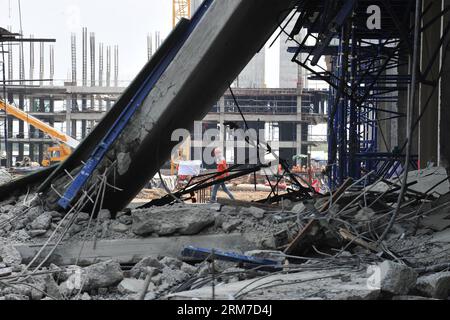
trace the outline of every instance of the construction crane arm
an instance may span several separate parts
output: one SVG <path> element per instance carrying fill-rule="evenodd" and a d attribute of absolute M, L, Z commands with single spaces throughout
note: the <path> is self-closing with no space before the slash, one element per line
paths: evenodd
<path fill-rule="evenodd" d="M 47 134 L 51 137 L 61 142 L 74 149 L 78 147 L 79 143 L 78 141 L 56 129 L 40 120 L 13 106 L 0 100 L 0 110 L 4 110 L 7 114 L 15 117 L 18 119 L 23 121 L 29 124 Z"/>

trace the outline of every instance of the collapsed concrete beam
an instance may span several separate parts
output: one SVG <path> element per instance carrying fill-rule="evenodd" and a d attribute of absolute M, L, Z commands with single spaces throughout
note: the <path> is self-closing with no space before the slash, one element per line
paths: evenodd
<path fill-rule="evenodd" d="M 202 120 L 213 105 L 220 97 L 254 55 L 260 50 L 289 12 L 296 1 L 290 0 L 236 0 L 220 1 L 214 0 L 211 6 L 160 78 L 143 103 L 133 116 L 121 135 L 109 150 L 107 155 L 98 166 L 96 174 L 102 173 L 117 159 L 117 169 L 111 176 L 110 181 L 123 192 L 108 188 L 103 203 L 113 213 L 125 207 L 148 182 L 170 156 L 172 150 L 179 141 L 171 141 L 173 132 L 178 129 L 192 129 L 194 122 Z M 46 183 L 45 197 L 48 206 L 54 209 L 56 203 L 64 192 L 69 178 L 60 169 L 61 175 L 53 178 Z M 73 175 L 79 174 L 81 164 L 87 158 L 75 157 L 68 161 L 77 164 L 68 170 Z M 94 177 L 90 177 L 88 184 L 94 182 Z M 50 185 L 56 188 L 59 192 L 54 192 Z"/>
<path fill-rule="evenodd" d="M 192 246 L 208 248 L 213 248 L 230 251 L 242 252 L 257 249 L 259 245 L 256 240 L 258 236 L 250 234 L 220 234 L 216 235 L 209 235 L 153 238 L 145 239 L 105 240 L 98 241 L 94 247 L 94 241 L 87 241 L 84 245 L 80 242 L 78 243 L 64 244 L 57 247 L 46 264 L 54 263 L 60 266 L 73 265 L 75 264 L 81 252 L 79 263 L 82 266 L 112 259 L 122 264 L 134 264 L 146 257 L 156 255 L 178 257 L 186 246 Z M 16 249 L 20 252 L 24 263 L 28 264 L 42 247 L 41 245 L 15 245 Z M 41 256 L 45 257 L 49 251 L 53 249 L 52 245 L 48 247 Z"/>
<path fill-rule="evenodd" d="M 244 300 L 270 300 L 275 298 L 278 300 L 301 300 L 321 298 L 325 300 L 370 300 L 377 299 L 380 294 L 380 289 L 368 286 L 368 277 L 364 271 L 354 271 L 346 269 L 336 269 L 334 270 L 308 270 L 303 272 L 288 274 L 275 274 L 270 276 L 224 284 L 216 287 L 214 293 L 217 300 L 228 300 L 232 297 L 238 299 L 240 294 Z M 213 294 L 211 285 L 199 289 L 171 294 L 165 297 L 168 300 L 210 300 Z M 344 282 L 343 278 L 347 278 Z"/>

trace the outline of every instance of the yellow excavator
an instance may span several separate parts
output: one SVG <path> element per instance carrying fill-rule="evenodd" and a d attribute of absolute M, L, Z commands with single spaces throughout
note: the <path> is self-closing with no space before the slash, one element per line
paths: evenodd
<path fill-rule="evenodd" d="M 42 162 L 42 167 L 47 167 L 55 163 L 58 163 L 68 158 L 72 154 L 72 149 L 76 149 L 80 142 L 47 124 L 42 121 L 11 105 L 0 100 L 0 110 L 4 110 L 8 114 L 31 125 L 37 129 L 43 132 L 59 143 L 57 146 L 49 147 L 45 156 Z"/>

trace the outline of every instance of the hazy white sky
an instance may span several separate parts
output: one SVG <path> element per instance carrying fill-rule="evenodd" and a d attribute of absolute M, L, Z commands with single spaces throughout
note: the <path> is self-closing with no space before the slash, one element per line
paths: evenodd
<path fill-rule="evenodd" d="M 33 34 L 37 37 L 55 38 L 57 41 L 55 45 L 55 79 L 68 79 L 70 72 L 70 34 L 75 31 L 78 36 L 78 74 L 81 75 L 81 27 L 87 27 L 89 32 L 95 32 L 97 44 L 102 41 L 106 45 L 120 45 L 120 67 L 119 76 L 121 80 L 132 80 L 147 60 L 147 34 L 161 31 L 161 37 L 165 38 L 172 28 L 171 12 L 171 0 L 33 0 L 21 0 L 23 33 L 27 36 Z M 19 32 L 20 25 L 18 0 L 0 0 L 0 27 L 12 26 L 13 31 Z M 275 62 L 278 54 L 277 47 L 267 53 L 267 67 L 266 74 L 268 87 L 277 85 L 278 66 Z M 28 50 L 26 45 L 25 52 L 26 70 L 28 70 Z M 46 54 L 46 76 L 48 76 L 48 54 Z"/>

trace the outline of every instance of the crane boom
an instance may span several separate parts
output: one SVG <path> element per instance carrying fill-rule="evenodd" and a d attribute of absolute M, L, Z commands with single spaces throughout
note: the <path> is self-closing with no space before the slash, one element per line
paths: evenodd
<path fill-rule="evenodd" d="M 53 138 L 61 142 L 74 149 L 78 147 L 79 143 L 78 141 L 56 129 L 40 120 L 13 106 L 0 100 L 0 110 L 4 110 L 7 114 L 15 117 L 18 119 L 23 121 L 29 124 L 47 134 Z"/>

